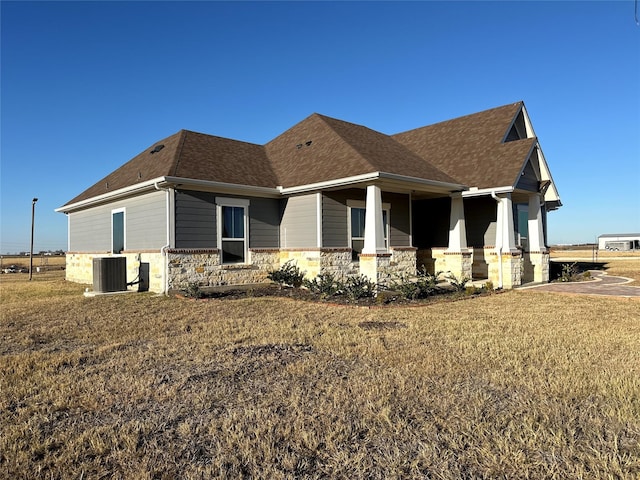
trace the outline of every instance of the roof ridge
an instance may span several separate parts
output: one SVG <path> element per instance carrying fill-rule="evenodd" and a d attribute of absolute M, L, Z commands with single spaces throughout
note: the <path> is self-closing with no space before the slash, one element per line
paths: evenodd
<path fill-rule="evenodd" d="M 183 148 L 187 135 L 190 131 L 182 128 L 179 132 L 182 138 L 180 139 L 178 147 L 176 150 L 171 166 L 169 169 L 173 176 L 177 175 L 178 168 L 180 161 Z"/>
<path fill-rule="evenodd" d="M 413 128 L 408 130 L 395 133 L 389 136 L 394 137 L 410 132 L 434 126 L 441 125 L 451 122 L 455 122 L 481 115 L 491 112 L 506 108 L 507 107 L 512 107 L 516 105 L 520 105 L 518 110 L 515 115 L 517 115 L 522 107 L 524 106 L 524 102 L 521 100 L 516 102 L 505 104 L 500 106 L 487 109 L 477 112 L 471 113 L 464 115 L 451 118 L 419 127 Z"/>
<path fill-rule="evenodd" d="M 360 150 L 353 146 L 351 142 L 343 135 L 334 128 L 327 120 L 327 119 L 345 124 L 351 125 L 359 128 L 363 128 L 375 133 L 383 135 L 382 133 L 365 126 L 323 115 L 319 114 L 315 114 L 339 137 L 343 140 L 348 147 L 357 154 L 360 159 L 368 166 L 374 169 L 379 168 L 371 162 Z"/>

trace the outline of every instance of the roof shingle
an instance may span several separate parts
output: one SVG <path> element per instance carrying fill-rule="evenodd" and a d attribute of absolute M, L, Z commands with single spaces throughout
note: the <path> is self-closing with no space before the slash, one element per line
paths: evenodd
<path fill-rule="evenodd" d="M 258 187 L 299 186 L 376 172 L 382 172 L 480 188 L 513 185 L 536 140 L 532 138 L 503 143 L 506 133 L 523 106 L 522 102 L 511 104 L 390 136 L 362 126 L 314 113 L 263 146 L 185 130 L 180 131 L 156 143 L 67 203 L 72 204 L 156 178 L 176 177 Z M 164 145 L 162 149 L 152 153 L 157 145 Z"/>

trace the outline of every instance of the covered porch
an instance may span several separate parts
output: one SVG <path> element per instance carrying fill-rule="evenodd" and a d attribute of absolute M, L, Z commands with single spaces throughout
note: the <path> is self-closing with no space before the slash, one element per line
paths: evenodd
<path fill-rule="evenodd" d="M 386 230 L 387 216 L 382 199 L 384 186 L 380 184 L 366 185 L 366 207 L 363 245 L 359 257 L 358 272 L 379 283 L 385 283 L 394 273 L 395 257 L 402 253 L 403 263 L 415 255 L 415 269 L 425 268 L 431 273 L 442 272 L 460 279 L 464 278 L 492 283 L 495 288 L 510 288 L 527 283 L 543 283 L 549 281 L 549 256 L 546 244 L 546 212 L 543 192 L 518 190 L 510 187 L 486 190 L 467 190 L 447 193 L 428 188 L 414 189 L 409 192 L 410 211 L 409 240 L 408 245 L 395 245 L 388 240 Z"/>

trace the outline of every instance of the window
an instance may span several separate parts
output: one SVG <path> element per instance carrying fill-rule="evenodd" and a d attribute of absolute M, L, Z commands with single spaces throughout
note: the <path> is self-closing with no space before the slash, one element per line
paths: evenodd
<path fill-rule="evenodd" d="M 517 237 L 516 239 L 519 245 L 526 250 L 528 250 L 528 204 L 517 204 L 515 209 L 516 213 L 516 229 Z"/>
<path fill-rule="evenodd" d="M 112 210 L 112 253 L 118 254 L 125 250 L 125 209 L 121 209 L 117 210 Z"/>
<path fill-rule="evenodd" d="M 352 252 L 352 261 L 358 261 L 358 256 L 362 251 L 364 246 L 365 222 L 366 209 L 359 207 L 350 207 L 350 236 Z M 383 209 L 383 228 L 385 244 L 385 247 L 388 247 L 388 209 Z"/>
<path fill-rule="evenodd" d="M 247 237 L 248 223 L 247 210 L 249 202 L 241 199 L 221 198 L 216 198 L 218 219 L 218 244 L 221 251 L 221 262 L 224 264 L 233 264 L 246 263 L 247 251 Z"/>

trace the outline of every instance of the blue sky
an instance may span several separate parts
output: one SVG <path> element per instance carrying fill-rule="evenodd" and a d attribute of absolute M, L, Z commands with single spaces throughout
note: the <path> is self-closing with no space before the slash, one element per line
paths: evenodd
<path fill-rule="evenodd" d="M 590 243 L 601 233 L 640 232 L 640 28 L 634 21 L 634 0 L 594 2 L 275 2 L 1 2 L 1 87 L 0 253 L 29 250 L 31 199 L 37 196 L 35 250 L 66 249 L 66 216 L 53 211 L 152 144 L 182 128 L 260 144 L 265 143 L 315 111 L 391 134 L 523 99 L 565 206 L 549 215 L 549 243 Z"/>

